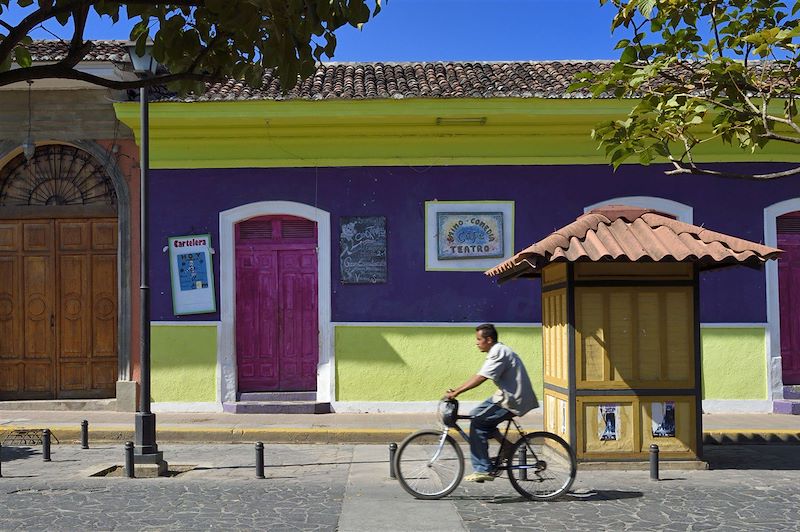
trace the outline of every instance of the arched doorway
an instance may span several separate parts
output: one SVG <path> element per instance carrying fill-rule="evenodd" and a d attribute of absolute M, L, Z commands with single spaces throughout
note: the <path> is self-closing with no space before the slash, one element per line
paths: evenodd
<path fill-rule="evenodd" d="M 263 201 L 239 206 L 220 213 L 220 284 L 221 322 L 218 359 L 219 363 L 218 383 L 219 397 L 225 409 L 239 401 L 239 362 L 237 340 L 237 332 L 242 326 L 237 313 L 238 307 L 237 242 L 241 245 L 241 223 L 251 220 L 292 219 L 313 223 L 316 230 L 316 287 L 316 324 L 317 332 L 313 341 L 318 347 L 318 358 L 316 366 L 316 401 L 320 403 L 330 403 L 335 394 L 334 387 L 335 379 L 331 327 L 331 244 L 330 213 L 309 205 L 287 201 Z M 260 231 L 267 231 L 266 227 L 251 227 L 251 236 L 258 238 Z M 268 229 L 274 233 L 278 230 L 274 224 Z"/>
<path fill-rule="evenodd" d="M 780 345 L 783 383 L 787 385 L 800 385 L 800 211 L 795 211 L 779 216 L 776 220 L 777 247 L 784 251 L 778 262 L 778 279 L 780 319 Z"/>
<path fill-rule="evenodd" d="M 103 164 L 91 154 L 73 146 L 52 144 L 38 146 L 30 158 L 21 153 L 11 158 L 0 171 L 0 400 L 88 398 L 114 398 L 118 371 L 119 336 L 118 235 L 118 202 L 116 189 Z"/>

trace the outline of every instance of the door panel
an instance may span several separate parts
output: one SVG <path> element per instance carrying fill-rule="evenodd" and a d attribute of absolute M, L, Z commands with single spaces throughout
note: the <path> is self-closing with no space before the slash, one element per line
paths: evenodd
<path fill-rule="evenodd" d="M 237 361 L 239 376 L 239 387 L 241 392 L 262 391 L 278 388 L 277 362 L 277 331 L 274 322 L 262 317 L 271 315 L 276 310 L 276 280 L 275 253 L 270 250 L 256 250 L 252 248 L 238 248 L 237 254 Z"/>
<path fill-rule="evenodd" d="M 316 305 L 317 299 L 317 270 L 315 249 L 280 251 L 281 321 L 282 334 L 280 368 L 280 390 L 291 391 L 307 390 L 316 388 L 316 373 L 318 358 L 318 318 Z"/>
<path fill-rule="evenodd" d="M 23 315 L 21 237 L 22 228 L 19 222 L 2 222 L 0 226 L 0 397 L 11 397 L 19 393 L 24 387 L 23 363 L 24 343 L 23 325 L 24 321 Z"/>
<path fill-rule="evenodd" d="M 23 350 L 22 319 L 21 276 L 21 259 L 17 256 L 0 256 L 0 359 L 17 359 L 21 357 Z"/>
<path fill-rule="evenodd" d="M 780 334 L 783 380 L 784 384 L 800 384 L 800 234 L 778 234 L 778 247 L 785 251 L 778 260 L 779 280 L 780 323 Z"/>
<path fill-rule="evenodd" d="M 52 359 L 55 351 L 53 331 L 55 318 L 53 310 L 53 262 L 51 256 L 24 256 L 23 261 L 23 275 L 25 331 L 25 346 L 24 359 Z"/>
<path fill-rule="evenodd" d="M 240 223 L 237 227 L 236 262 L 236 344 L 239 392 L 270 391 L 312 391 L 316 389 L 319 333 L 318 329 L 317 290 L 316 225 L 310 221 L 287 216 L 283 217 L 265 217 Z"/>
<path fill-rule="evenodd" d="M 89 266 L 89 257 L 85 255 L 60 255 L 59 260 L 60 276 L 59 328 L 60 359 L 80 358 L 85 359 L 89 351 L 89 322 L 88 318 Z"/>

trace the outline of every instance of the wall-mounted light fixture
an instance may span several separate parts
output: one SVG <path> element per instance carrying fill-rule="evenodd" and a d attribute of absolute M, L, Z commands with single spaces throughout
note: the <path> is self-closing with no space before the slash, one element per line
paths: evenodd
<path fill-rule="evenodd" d="M 479 117 L 436 117 L 436 126 L 448 126 L 485 125 L 488 119 L 484 116 Z"/>
<path fill-rule="evenodd" d="M 35 144 L 32 135 L 32 104 L 31 95 L 33 80 L 27 80 L 28 86 L 28 129 L 26 137 L 22 144 L 22 149 L 24 157 L 28 160 L 32 158 L 35 152 Z"/>

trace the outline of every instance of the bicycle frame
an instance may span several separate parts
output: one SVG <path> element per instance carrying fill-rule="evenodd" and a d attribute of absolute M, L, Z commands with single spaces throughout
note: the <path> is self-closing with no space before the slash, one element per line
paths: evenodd
<path fill-rule="evenodd" d="M 471 444 L 471 440 L 468 434 L 456 423 L 451 427 L 444 426 L 437 451 L 431 459 L 430 463 L 435 462 L 443 448 L 450 428 L 454 428 L 460 435 L 467 444 Z M 520 424 L 513 417 L 505 421 L 506 425 L 504 431 L 495 431 L 500 434 L 504 440 L 508 441 L 507 437 L 513 423 L 521 439 L 526 433 Z M 500 453 L 494 458 L 493 467 L 496 471 L 509 469 L 509 467 L 503 465 L 503 458 Z M 456 420 L 471 420 L 473 416 L 465 415 L 458 415 Z M 531 469 L 536 466 L 520 465 L 514 469 Z M 534 464 L 537 462 L 536 457 L 534 453 Z"/>

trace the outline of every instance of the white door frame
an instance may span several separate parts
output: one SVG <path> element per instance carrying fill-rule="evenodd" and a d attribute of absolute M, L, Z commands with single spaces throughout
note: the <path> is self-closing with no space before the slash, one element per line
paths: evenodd
<path fill-rule="evenodd" d="M 584 208 L 584 213 L 588 213 L 592 210 L 609 205 L 626 205 L 644 208 L 654 209 L 662 212 L 672 214 L 676 216 L 678 220 L 686 223 L 693 224 L 693 207 L 682 203 L 664 198 L 652 196 L 626 196 L 607 199 L 588 206 Z"/>
<path fill-rule="evenodd" d="M 220 285 L 221 321 L 217 368 L 217 399 L 223 403 L 236 403 L 238 380 L 235 341 L 235 310 L 236 306 L 235 291 L 235 224 L 254 217 L 274 215 L 291 215 L 311 220 L 317 223 L 319 361 L 317 368 L 317 402 L 332 402 L 334 387 L 333 355 L 331 331 L 331 240 L 330 213 L 305 204 L 286 201 L 264 201 L 244 205 L 221 212 L 219 219 L 220 249 Z"/>
<path fill-rule="evenodd" d="M 766 274 L 767 327 L 767 355 L 768 397 L 772 400 L 783 399 L 783 387 L 780 342 L 780 316 L 779 293 L 778 264 L 776 260 L 770 260 L 765 264 Z M 771 205 L 764 209 L 764 244 L 771 247 L 777 247 L 777 217 L 795 211 L 800 211 L 800 197 L 779 202 Z"/>

